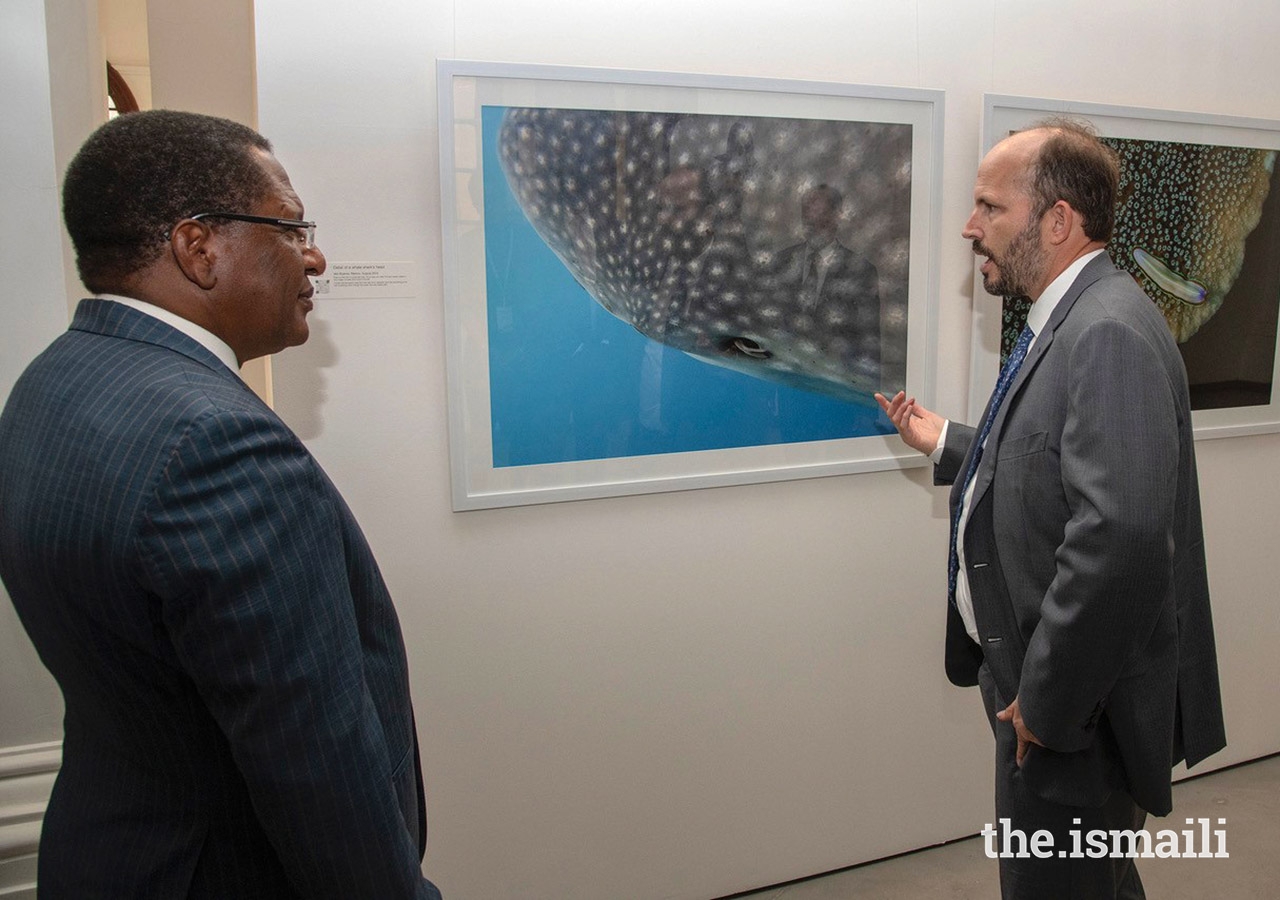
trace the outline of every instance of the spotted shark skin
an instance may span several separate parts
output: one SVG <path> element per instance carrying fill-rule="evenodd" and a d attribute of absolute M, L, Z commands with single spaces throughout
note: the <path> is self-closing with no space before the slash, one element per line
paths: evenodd
<path fill-rule="evenodd" d="M 1117 264 L 1131 272 L 1164 313 L 1177 342 L 1189 340 L 1220 308 L 1244 264 L 1245 240 L 1257 225 L 1269 190 L 1276 155 L 1274 151 L 1186 143 L 1108 138 L 1105 142 L 1119 153 L 1122 173 L 1117 212 L 1117 227 L 1111 245 Z"/>
<path fill-rule="evenodd" d="M 900 384 L 905 376 L 912 138 L 909 125 L 652 112 L 508 108 L 497 140 L 501 167 L 516 200 L 537 233 L 597 303 L 647 337 L 708 362 L 788 385 L 866 404 L 882 384 Z M 834 188 L 839 196 L 832 241 L 822 244 L 802 207 L 819 186 Z"/>

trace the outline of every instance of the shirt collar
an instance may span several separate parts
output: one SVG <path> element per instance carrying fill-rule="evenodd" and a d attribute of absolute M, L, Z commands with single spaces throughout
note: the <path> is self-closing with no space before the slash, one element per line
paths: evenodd
<path fill-rule="evenodd" d="M 1053 280 L 1032 304 L 1026 322 L 1037 336 L 1043 332 L 1054 310 L 1086 265 L 1099 254 L 1106 252 L 1104 247 L 1084 255 L 1077 259 Z"/>
<path fill-rule="evenodd" d="M 213 333 L 191 321 L 157 305 L 133 298 L 111 294 L 98 294 L 100 299 L 122 304 L 161 321 L 167 324 L 196 341 L 212 353 L 230 369 L 236 376 L 240 377 L 238 361 L 232 348 Z"/>

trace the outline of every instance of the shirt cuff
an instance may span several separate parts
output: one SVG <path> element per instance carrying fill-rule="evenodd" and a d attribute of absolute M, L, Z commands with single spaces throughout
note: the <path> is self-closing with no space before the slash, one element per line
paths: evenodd
<path fill-rule="evenodd" d="M 936 465 L 941 462 L 946 443 L 946 439 L 950 422 L 949 420 L 945 420 L 941 429 L 936 447 L 927 457 Z"/>

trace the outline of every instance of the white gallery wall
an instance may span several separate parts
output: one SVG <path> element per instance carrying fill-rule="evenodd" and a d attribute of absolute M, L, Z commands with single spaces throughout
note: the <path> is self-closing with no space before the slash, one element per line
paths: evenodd
<path fill-rule="evenodd" d="M 56 134 L 67 121 L 55 121 L 50 102 L 52 85 L 73 82 L 81 68 L 74 63 L 51 72 L 48 45 L 66 46 L 86 23 L 74 15 L 46 20 L 43 0 L 7 0 L 0 4 L 0 80 L 6 100 L 0 132 L 0 277 L 6 289 L 0 295 L 0 398 L 5 398 L 27 362 L 67 326 L 67 284 L 59 215 Z M 62 714 L 61 695 L 27 639 L 4 590 L 0 586 L 0 895 L 26 900 L 25 888 L 35 880 L 35 850 L 43 806 L 48 796 L 58 764 Z"/>
<path fill-rule="evenodd" d="M 946 532 L 945 498 L 923 470 L 455 514 L 449 500 L 434 63 L 437 57 L 663 70 L 937 88 L 947 91 L 940 272 L 938 409 L 952 415 L 966 409 L 973 273 L 971 248 L 957 235 L 969 209 L 983 91 L 1280 118 L 1279 6 L 1261 2 L 1045 2 L 976 0 L 650 3 L 380 0 L 357 12 L 338 0 L 258 3 L 259 123 L 292 175 L 330 260 L 413 260 L 420 287 L 414 299 L 319 302 L 311 343 L 274 360 L 277 406 L 324 462 L 365 526 L 396 597 L 408 640 L 432 820 L 426 870 L 457 898 L 708 898 L 977 832 L 990 817 L 991 741 L 975 692 L 950 688 L 941 670 Z M 1280 750 L 1280 714 L 1268 700 L 1279 680 L 1280 619 L 1274 611 L 1280 495 L 1273 473 L 1280 435 L 1205 442 L 1199 446 L 1230 740 L 1216 766 Z"/>
<path fill-rule="evenodd" d="M 54 124 L 49 102 L 50 79 L 43 3 L 39 0 L 15 0 L 0 8 L 0 66 L 7 102 L 0 137 L 0 155 L 5 169 L 0 197 L 0 269 L 5 285 L 0 341 L 0 396 L 7 398 L 12 385 L 28 362 L 67 326 L 67 311 L 54 139 Z M 60 737 L 61 709 L 56 684 L 43 670 L 17 622 L 16 613 L 5 595 L 0 610 L 0 728 L 0 749 Z"/>
<path fill-rule="evenodd" d="M 435 83 L 437 57 L 663 70 L 933 88 L 947 92 L 940 248 L 938 411 L 959 416 L 966 408 L 973 305 L 973 255 L 958 233 L 968 213 L 984 91 L 1280 119 L 1279 6 L 1262 0 L 1091 0 L 1067 4 L 1024 0 L 884 0 L 601 3 L 597 1 L 259 0 L 256 13 L 259 119 L 319 227 L 318 240 L 331 261 L 406 260 L 415 264 L 416 296 L 398 300 L 322 300 L 313 314 L 311 342 L 274 358 L 275 404 L 322 461 L 361 521 L 396 598 L 409 650 L 431 821 L 426 869 L 450 898 L 592 900 L 718 897 L 977 832 L 990 819 L 991 741 L 975 692 L 949 687 L 942 672 L 946 535 L 945 496 L 924 469 L 456 514 L 450 509 Z M 1280 751 L 1280 652 L 1274 585 L 1280 582 L 1280 489 L 1274 477 L 1280 434 L 1199 443 L 1200 467 L 1230 746 L 1203 769 Z M 37 104 L 23 124 L 37 138 L 2 142 L 5 162 L 22 161 L 43 193 L 32 200 L 38 225 L 23 231 L 5 187 L 0 392 L 67 316 L 59 275 L 30 275 L 35 259 L 49 252 L 51 191 L 38 144 L 49 127 Z M 60 706 L 5 602 L 0 609 L 0 750 L 59 739 Z M 6 67 L 36 80 L 8 39 L 11 12 L 35 29 L 40 0 L 6 0 Z"/>

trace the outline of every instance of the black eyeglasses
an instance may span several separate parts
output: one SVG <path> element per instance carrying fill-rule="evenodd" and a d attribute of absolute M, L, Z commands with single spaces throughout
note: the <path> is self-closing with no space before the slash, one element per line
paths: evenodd
<path fill-rule="evenodd" d="M 203 212 L 186 217 L 192 220 L 214 219 L 212 218 L 247 222 L 251 223 L 272 225 L 292 230 L 296 233 L 299 241 L 306 249 L 313 249 L 315 245 L 315 237 L 316 223 L 312 221 L 296 220 L 235 213 L 219 212 Z M 171 232 L 167 232 L 164 238 L 169 239 Z"/>

